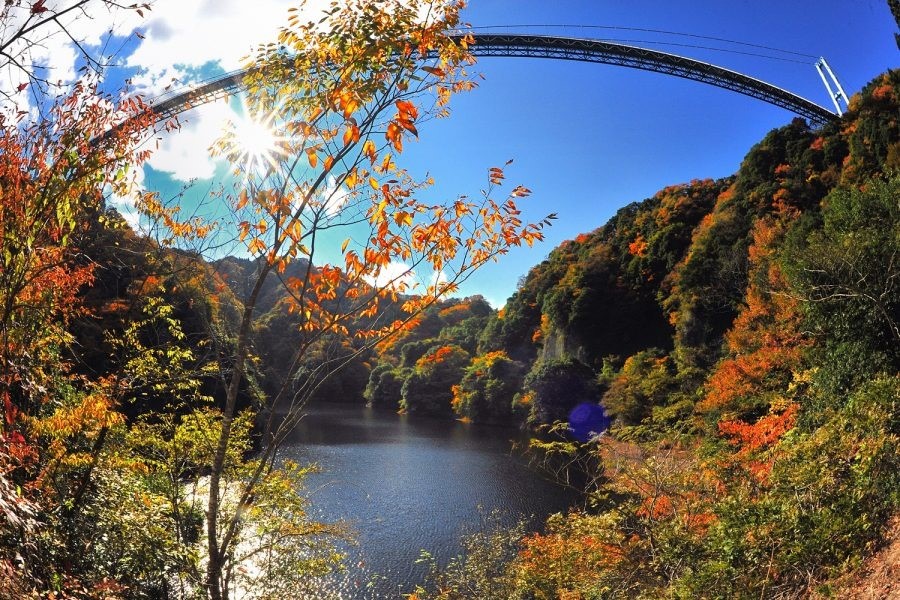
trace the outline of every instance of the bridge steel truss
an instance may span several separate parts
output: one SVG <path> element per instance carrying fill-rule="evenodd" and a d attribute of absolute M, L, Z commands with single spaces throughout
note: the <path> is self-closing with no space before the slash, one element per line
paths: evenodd
<path fill-rule="evenodd" d="M 649 49 L 599 40 L 567 37 L 521 34 L 471 33 L 475 43 L 469 46 L 470 53 L 478 57 L 521 57 L 557 59 L 616 65 L 671 75 L 712 85 L 752 97 L 786 109 L 809 120 L 813 125 L 823 125 L 838 118 L 837 114 L 811 101 L 771 84 L 725 68 L 685 57 Z M 191 90 L 160 97 L 151 104 L 158 123 L 192 108 L 241 91 L 247 70 L 227 74 L 204 83 Z M 451 36 L 461 38 L 463 34 Z"/>

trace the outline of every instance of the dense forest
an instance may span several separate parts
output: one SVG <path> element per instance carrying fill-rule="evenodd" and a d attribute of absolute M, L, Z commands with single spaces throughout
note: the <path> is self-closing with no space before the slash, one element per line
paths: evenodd
<path fill-rule="evenodd" d="M 327 85 L 284 74 L 284 54 L 264 47 L 253 60 L 265 66 L 248 86 L 261 106 L 283 106 L 284 118 L 303 139 L 287 155 L 308 162 L 314 185 L 249 175 L 247 188 L 229 197 L 248 258 L 216 256 L 203 246 L 219 225 L 181 214 L 149 192 L 139 200 L 153 227 L 135 232 L 108 202 L 109 193 L 126 193 L 128 171 L 147 159 L 139 138 L 151 115 L 137 98 L 117 108 L 131 117 L 110 128 L 110 109 L 87 84 L 53 106 L 49 120 L 32 125 L 4 120 L 0 142 L 0 402 L 0 598 L 227 598 L 237 589 L 257 598 L 303 597 L 317 577 L 340 568 L 340 527 L 312 520 L 298 491 L 311 467 L 277 461 L 279 445 L 310 402 L 350 402 L 427 418 L 521 427 L 535 434 L 527 451 L 536 463 L 581 489 L 584 503 L 550 519 L 541 533 L 497 529 L 466 538 L 464 555 L 441 567 L 409 598 L 563 598 L 696 597 L 783 598 L 832 593 L 884 543 L 900 512 L 900 73 L 886 72 L 853 97 L 844 117 L 817 130 L 799 119 L 770 133 L 750 151 L 734 176 L 667 187 L 646 200 L 625 206 L 605 225 L 560 245 L 526 275 L 504 307 L 496 311 L 482 297 L 446 298 L 470 271 L 515 246 L 541 239 L 541 224 L 522 223 L 514 201 L 530 193 L 519 185 L 504 198 L 431 206 L 413 198 L 417 185 L 393 161 L 425 115 L 411 101 L 411 86 L 443 98 L 468 89 L 465 48 L 442 35 L 458 24 L 457 4 L 420 32 L 415 7 L 386 13 L 375 1 L 330 12 L 330 30 L 293 23 L 280 37 L 302 60 L 296 71 L 326 73 L 348 55 L 351 66 Z M 314 231 L 342 226 L 330 198 L 316 199 L 315 185 L 348 190 L 347 226 L 365 223 L 372 231 L 360 248 L 345 241 L 339 266 L 316 261 Z M 449 281 L 419 292 L 378 278 L 396 256 L 451 274 Z M 406 60 L 416 52 L 442 56 L 441 69 Z M 274 80 L 298 103 L 279 105 Z M 368 75 L 377 68 L 397 75 L 373 83 Z M 503 186 L 503 171 L 489 173 L 491 189 Z"/>
<path fill-rule="evenodd" d="M 402 409 L 449 413 L 475 420 L 508 419 L 551 430 L 533 441 L 531 451 L 550 468 L 578 468 L 586 497 L 583 509 L 549 519 L 546 532 L 516 537 L 502 531 L 484 532 L 468 540 L 467 553 L 435 576 L 434 588 L 420 588 L 417 598 L 790 597 L 836 593 L 832 580 L 860 566 L 895 527 L 900 498 L 900 292 L 897 260 L 900 246 L 900 73 L 892 70 L 852 97 L 850 111 L 838 122 L 815 131 L 799 120 L 772 132 L 750 150 L 735 176 L 668 187 L 647 200 L 623 207 L 605 226 L 562 244 L 530 271 L 501 311 L 481 315 L 478 300 L 454 304 L 433 313 L 374 369 L 365 395 L 375 404 L 399 396 Z M 600 403 L 613 423 L 609 430 L 584 442 L 568 416 L 582 402 Z M 423 381 L 443 386 L 419 395 Z M 891 594 L 890 582 L 874 594 Z"/>

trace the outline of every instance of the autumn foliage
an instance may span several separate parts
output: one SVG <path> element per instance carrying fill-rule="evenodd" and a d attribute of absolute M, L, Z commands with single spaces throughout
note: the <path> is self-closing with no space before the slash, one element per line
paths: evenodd
<path fill-rule="evenodd" d="M 843 120 L 814 131 L 800 119 L 772 132 L 750 151 L 735 176 L 667 187 L 645 201 L 624 206 L 607 224 L 552 249 L 498 312 L 480 297 L 446 299 L 471 272 L 513 248 L 538 242 L 553 217 L 527 224 L 518 207 L 531 191 L 507 182 L 509 165 L 487 166 L 482 193 L 432 200 L 430 179 L 418 180 L 402 168 L 402 153 L 432 118 L 447 117 L 452 97 L 476 87 L 469 37 L 446 35 L 461 28 L 462 3 L 355 1 L 334 4 L 318 24 L 291 10 L 276 39 L 249 57 L 248 112 L 271 123 L 278 141 L 259 166 L 248 163 L 237 132 L 227 131 L 214 151 L 233 165 L 235 188 L 211 199 L 229 209 L 213 215 L 193 213 L 149 191 L 136 196 L 149 230 L 131 231 L 105 201 L 125 193 L 148 152 L 140 140 L 153 115 L 138 98 L 114 102 L 85 80 L 33 120 L 3 118 L 0 129 L 0 597 L 48 598 L 208 597 L 219 600 L 251 586 L 262 597 L 308 596 L 309 581 L 335 568 L 341 557 L 330 545 L 339 530 L 309 519 L 304 498 L 295 492 L 310 468 L 281 461 L 278 451 L 310 399 L 339 397 L 416 414 L 542 429 L 532 448 L 555 473 L 583 470 L 565 483 L 584 487 L 582 508 L 552 518 L 540 534 L 517 530 L 463 545 L 479 559 L 457 561 L 434 598 L 794 597 L 822 589 L 876 547 L 900 499 L 898 230 L 900 74 L 887 72 L 855 96 Z M 574 407 L 602 403 L 614 426 L 585 441 L 574 440 L 567 422 Z M 42 20 L 53 10 L 40 0 L 15 6 Z M 210 241 L 224 238 L 245 258 L 223 257 Z"/>
<path fill-rule="evenodd" d="M 8 581 L 29 581 L 37 590 L 49 585 L 52 578 L 76 582 L 87 590 L 100 590 L 105 583 L 72 565 L 70 569 L 52 560 L 79 538 L 60 528 L 70 516 L 80 511 L 88 493 L 86 478 L 94 467 L 105 460 L 100 452 L 107 432 L 124 422 L 117 405 L 119 386 L 115 379 L 83 380 L 75 374 L 64 350 L 74 341 L 70 329 L 74 319 L 89 315 L 80 293 L 95 281 L 95 265 L 81 253 L 92 222 L 102 213 L 105 193 L 125 191 L 128 169 L 144 161 L 148 153 L 139 147 L 139 132 L 147 125 L 140 100 L 126 100 L 117 106 L 88 82 L 82 82 L 49 108 L 45 120 L 0 120 L 0 251 L 0 394 L 4 414 L 0 427 L 0 478 L 5 495 L 0 500 L 9 510 L 0 522 L 0 532 L 14 543 L 0 549 L 0 572 L 12 565 L 15 552 L 17 575 Z M 45 536 L 34 537 L 38 518 L 55 515 Z M 106 132 L 124 122 L 112 135 Z M 15 481 L 16 493 L 9 491 Z"/>
<path fill-rule="evenodd" d="M 328 571 L 337 556 L 318 544 L 331 530 L 308 520 L 295 490 L 305 470 L 274 466 L 278 445 L 299 417 L 301 407 L 336 371 L 365 364 L 358 359 L 390 335 L 401 334 L 473 270 L 518 246 L 537 242 L 546 223 L 524 223 L 515 203 L 531 193 L 521 184 L 502 194 L 504 168 L 487 168 L 488 187 L 480 197 L 425 202 L 420 192 L 432 181 L 416 181 L 399 166 L 403 148 L 429 118 L 446 116 L 452 95 L 474 88 L 467 38 L 451 39 L 445 32 L 458 29 L 461 3 L 350 2 L 325 14 L 327 26 L 301 21 L 292 9 L 276 41 L 253 54 L 246 82 L 251 113 L 270 117 L 280 140 L 261 170 L 243 162 L 239 136 L 226 132 L 215 151 L 234 165 L 236 189 L 225 197 L 234 220 L 192 212 L 150 191 L 136 195 L 147 229 L 140 234 L 117 232 L 123 223 L 103 205 L 108 194 L 129 194 L 134 172 L 148 156 L 138 137 L 155 115 L 136 98 L 115 104 L 81 83 L 42 120 L 1 123 L 0 206 L 0 395 L 3 405 L 0 505 L 13 506 L 0 521 L 0 575 L 16 561 L 35 588 L 91 598 L 124 592 L 165 596 L 168 584 L 226 599 L 236 586 L 261 585 L 272 594 L 299 593 L 302 576 Z M 271 307 L 289 328 L 292 347 L 279 358 L 283 371 L 268 370 L 264 390 L 255 383 L 259 307 L 267 281 L 277 279 L 284 290 Z M 251 289 L 239 291 L 204 261 L 211 238 L 231 234 L 235 246 L 253 259 Z M 279 550 L 274 564 L 290 564 L 284 575 L 254 581 L 241 555 L 249 539 Z M 416 362 L 416 371 L 432 386 L 440 369 L 465 367 L 469 354 L 450 344 Z M 259 417 L 259 456 L 249 457 L 250 404 L 288 409 L 282 423 Z M 325 261 L 320 254 L 323 233 L 343 235 L 337 260 Z M 48 534 L 33 539 L 32 523 L 38 504 Z M 205 535 L 202 564 L 195 544 Z M 37 1 L 32 15 L 50 11 Z"/>
<path fill-rule="evenodd" d="M 865 560 L 900 508 L 898 442 L 898 274 L 897 104 L 900 74 L 891 70 L 855 95 L 842 121 L 815 131 L 799 120 L 769 133 L 748 155 L 733 178 L 666 188 L 654 197 L 621 209 L 604 227 L 562 244 L 529 273 L 504 308 L 502 318 L 487 324 L 494 346 L 533 364 L 517 403 L 531 412 L 544 401 L 538 381 L 551 381 L 549 366 L 579 359 L 597 381 L 597 394 L 616 423 L 603 437 L 580 444 L 567 437 L 533 439 L 531 449 L 543 452 L 541 464 L 573 478 L 559 464 L 584 468 L 586 500 L 583 510 L 549 519 L 545 532 L 522 536 L 518 556 L 509 562 L 508 573 L 518 583 L 508 597 L 549 598 L 652 597 L 800 597 L 831 592 L 830 581 Z M 565 420 L 551 431 L 566 431 Z"/>

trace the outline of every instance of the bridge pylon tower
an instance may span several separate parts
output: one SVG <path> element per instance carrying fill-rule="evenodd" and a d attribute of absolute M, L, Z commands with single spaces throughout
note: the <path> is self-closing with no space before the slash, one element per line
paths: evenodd
<path fill-rule="evenodd" d="M 839 116 L 843 115 L 844 111 L 849 107 L 849 100 L 840 83 L 824 57 L 821 57 L 816 61 L 815 66 L 825 86 Z M 843 108 L 839 102 L 843 101 Z"/>

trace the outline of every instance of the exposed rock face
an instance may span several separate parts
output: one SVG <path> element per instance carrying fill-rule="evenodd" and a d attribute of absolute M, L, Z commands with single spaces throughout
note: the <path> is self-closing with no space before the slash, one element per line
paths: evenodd
<path fill-rule="evenodd" d="M 587 362 L 584 348 L 574 335 L 568 334 L 566 332 L 551 328 L 544 339 L 542 348 L 540 358 L 544 360 L 550 360 L 571 357 L 583 362 Z"/>

